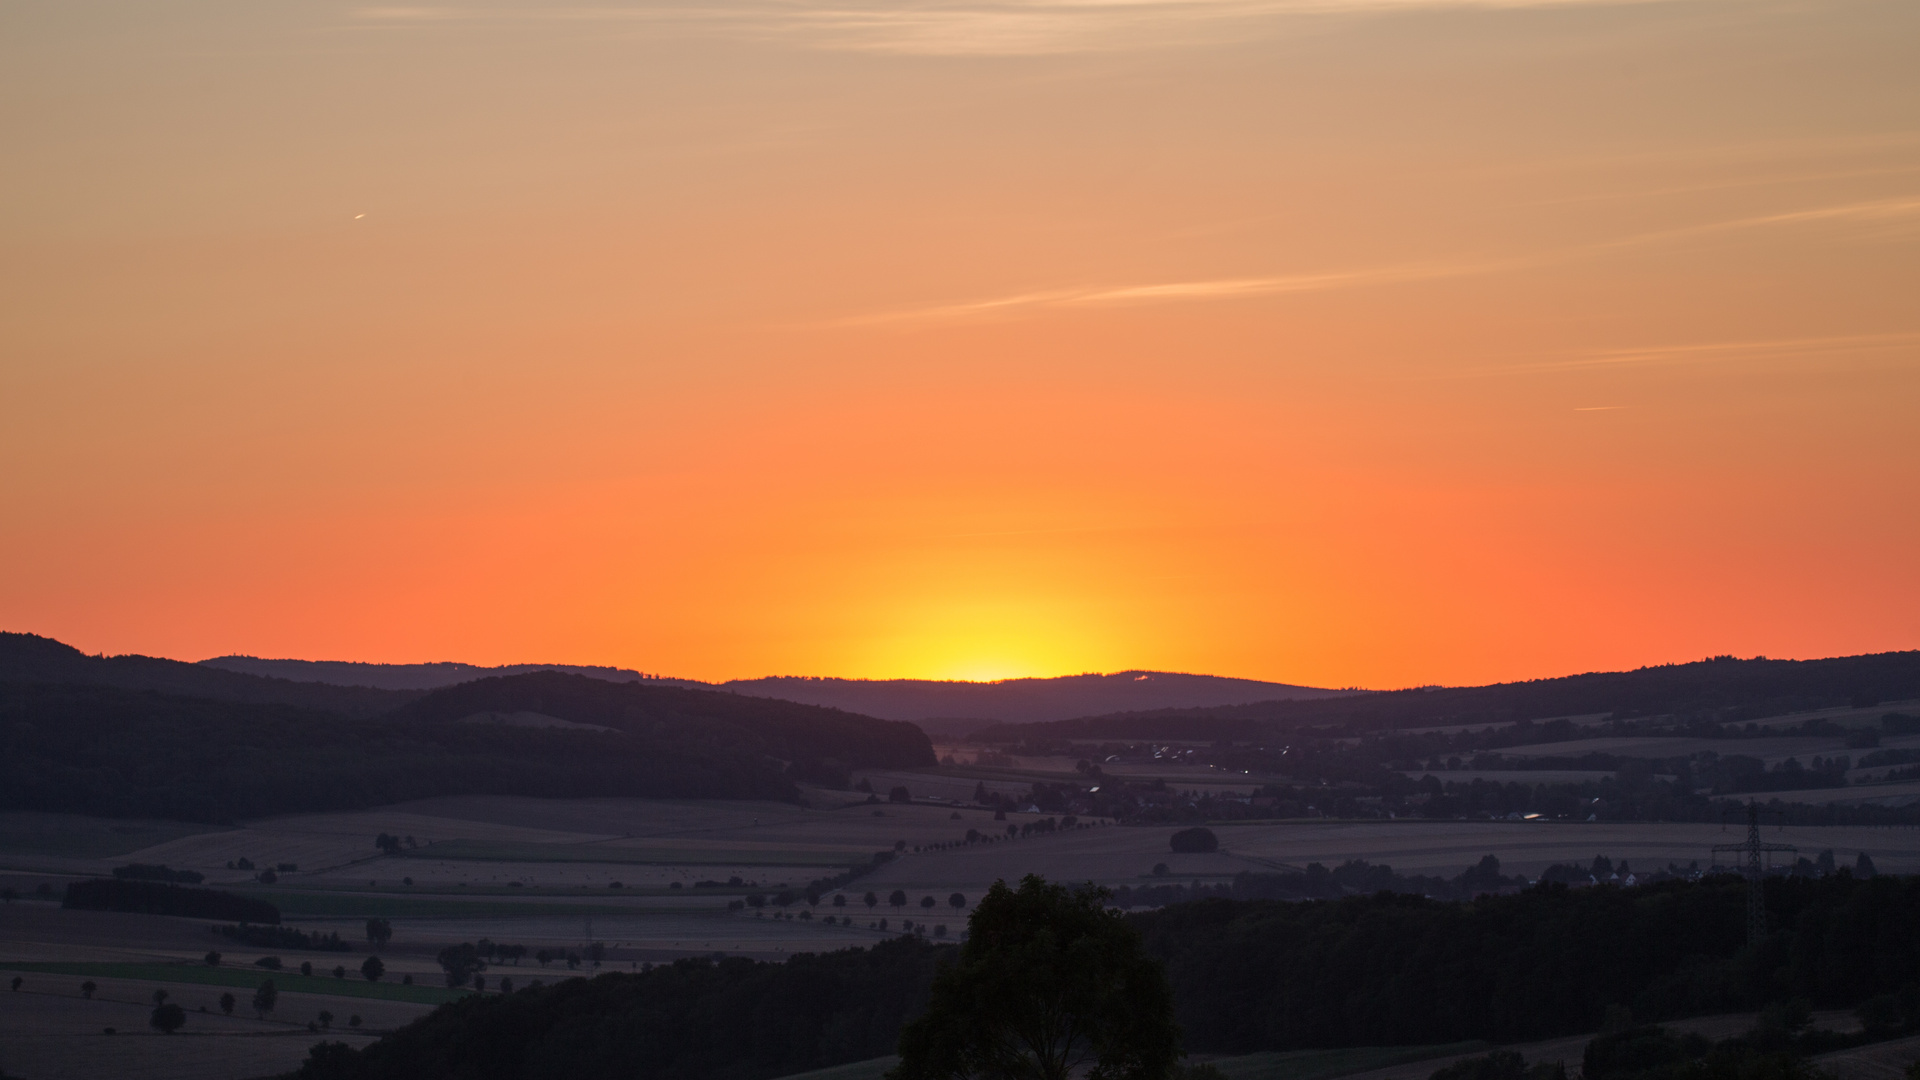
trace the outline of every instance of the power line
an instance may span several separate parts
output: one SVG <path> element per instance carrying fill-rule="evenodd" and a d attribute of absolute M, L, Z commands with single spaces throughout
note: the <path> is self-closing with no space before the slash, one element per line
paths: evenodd
<path fill-rule="evenodd" d="M 1747 910 L 1747 940 L 1749 945 L 1757 946 L 1766 938 L 1767 930 L 1763 885 L 1764 873 L 1761 854 L 1768 852 L 1797 852 L 1797 848 L 1790 845 L 1764 843 L 1761 839 L 1759 820 L 1762 811 L 1757 801 L 1750 799 L 1746 806 L 1747 826 L 1747 838 L 1744 843 L 1713 846 L 1712 852 L 1744 852 L 1746 857 L 1745 873 L 1748 879 Z"/>

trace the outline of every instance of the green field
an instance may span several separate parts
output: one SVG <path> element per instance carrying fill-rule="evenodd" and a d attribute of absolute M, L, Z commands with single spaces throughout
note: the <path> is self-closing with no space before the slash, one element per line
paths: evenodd
<path fill-rule="evenodd" d="M 658 848 L 623 848 L 597 844 L 544 844 L 455 839 L 404 852 L 404 857 L 453 860 L 536 863 L 582 863 L 685 866 L 704 865 L 726 866 L 749 865 L 825 867 L 844 869 L 871 857 L 839 851 L 782 848 L 774 845 L 744 849 Z"/>
<path fill-rule="evenodd" d="M 236 987 L 251 990 L 270 978 L 279 991 L 349 997 L 393 1000 L 436 1005 L 463 998 L 470 991 L 386 982 L 370 982 L 354 973 L 343 979 L 321 976 L 302 976 L 296 972 L 234 967 L 210 967 L 203 964 L 80 962 L 5 963 L 5 970 L 66 975 L 83 978 L 110 978 Z"/>

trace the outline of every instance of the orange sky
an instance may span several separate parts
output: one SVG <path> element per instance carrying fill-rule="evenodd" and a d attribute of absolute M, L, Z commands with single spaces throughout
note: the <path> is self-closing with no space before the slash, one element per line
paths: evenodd
<path fill-rule="evenodd" d="M 611 663 L 705 679 L 783 674 L 981 678 L 1149 667 L 1332 685 L 1470 683 L 1735 654 L 1801 657 L 1920 647 L 1920 13 L 1908 0 L 1492 3 L 1473 0 L 974 0 L 400 7 L 28 0 L 0 11 L 0 566 L 0 627 L 50 634 L 92 651 L 419 661 Z"/>

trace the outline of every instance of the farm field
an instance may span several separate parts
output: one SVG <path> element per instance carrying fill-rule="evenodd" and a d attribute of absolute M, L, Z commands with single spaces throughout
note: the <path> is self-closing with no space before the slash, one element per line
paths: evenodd
<path fill-rule="evenodd" d="M 22 989 L 7 994 L 0 1009 L 0 1070 L 35 1080 L 89 1080 L 100 1077 L 130 1077 L 139 1080 L 241 1080 L 280 1073 L 296 1067 L 319 1036 L 306 1028 L 324 1011 L 335 1017 L 325 1037 L 360 1044 L 427 1011 L 431 1005 L 282 991 L 272 1014 L 263 1020 L 248 1009 L 251 989 L 233 990 L 240 1003 L 233 1016 L 222 1015 L 218 1001 L 222 986 L 187 982 L 117 978 L 102 974 L 69 975 L 0 965 L 0 978 L 23 977 Z M 186 1025 L 174 1035 L 161 1035 L 148 1027 L 155 990 L 163 990 L 188 1013 Z M 89 978 L 98 986 L 92 1001 L 83 996 L 78 985 Z M 275 974 L 276 986 L 287 981 Z"/>
<path fill-rule="evenodd" d="M 365 812 L 287 816 L 225 829 L 159 828 L 144 834 L 102 832 L 97 823 L 60 815 L 18 816 L 0 834 L 6 881 L 25 894 L 0 921 L 0 967 L 28 981 L 22 993 L 5 999 L 3 1068 L 23 1076 L 254 1077 L 292 1068 L 315 1038 L 304 1026 L 322 1011 L 363 1018 L 362 1031 L 401 1022 L 448 996 L 435 957 L 445 945 L 486 940 L 527 946 L 525 958 L 488 968 L 489 986 L 594 973 L 593 963 L 536 962 L 537 949 L 584 957 L 599 943 L 604 971 L 715 953 L 773 959 L 875 943 L 899 932 L 905 919 L 957 938 L 974 903 L 992 882 L 1031 874 L 1114 886 L 1162 881 L 1222 881 L 1233 875 L 1363 859 L 1408 873 L 1452 875 L 1492 853 L 1510 873 L 1537 874 L 1552 862 L 1587 862 L 1599 853 L 1641 868 L 1712 861 L 1710 846 L 1739 839 L 1719 825 L 1327 819 L 1215 823 L 1220 851 L 1177 855 L 1169 849 L 1174 826 L 1120 826 L 1097 820 L 1075 829 L 1009 839 L 1006 832 L 1045 816 L 1012 811 L 1004 820 L 971 805 L 855 801 L 846 793 L 808 792 L 810 805 L 622 799 L 467 798 L 426 800 Z M 294 929 L 341 935 L 350 953 L 254 948 L 209 932 L 205 920 L 62 909 L 24 885 L 103 874 L 128 861 L 204 872 L 209 883 L 273 901 Z M 1844 865 L 1865 850 L 1883 871 L 1920 871 L 1920 829 L 1851 827 L 1768 829 L 1767 838 L 1814 854 L 1831 847 Z M 1348 1059 L 1267 1057 L 1220 1063 L 1232 1077 L 1326 1080 L 1361 1066 Z M 749 895 L 773 896 L 857 865 L 870 870 L 808 905 L 728 911 Z M 216 1015 L 219 992 L 245 998 L 267 976 L 282 989 L 282 1005 L 273 1018 Z M 165 989 L 190 1012 L 188 1029 L 168 1039 L 145 1029 L 152 990 Z M 380 952 L 389 974 L 378 987 L 356 977 L 367 950 L 365 919 L 388 918 L 394 937 Z M 3 843 L 35 827 L 82 838 L 143 835 L 153 843 L 130 851 L 96 838 L 55 851 L 47 843 Z M 901 774 L 917 797 L 940 797 L 938 783 L 975 784 L 943 769 Z M 1374 1058 L 1367 1080 L 1422 1080 L 1437 1064 L 1397 1065 Z M 269 885 L 225 864 L 245 857 L 257 865 L 296 864 Z M 398 854 L 383 854 L 372 842 L 382 832 L 415 840 Z M 97 1001 L 80 1000 L 77 986 L 90 977 L 103 988 Z M 960 844 L 969 828 L 998 838 L 990 843 Z M 858 1066 L 815 1080 L 862 1080 Z M 278 974 L 254 966 L 264 956 L 280 957 Z M 210 948 L 224 954 L 218 969 L 200 962 Z M 305 959 L 317 973 L 304 979 L 294 970 Z M 874 852 L 899 852 L 875 867 Z"/>
<path fill-rule="evenodd" d="M 1595 854 L 1658 865 L 1712 862 L 1710 848 L 1732 835 L 1717 824 L 1553 823 L 1400 820 L 1349 822 L 1316 819 L 1215 825 L 1223 850 L 1205 855 L 1174 855 L 1167 844 L 1173 828 L 1108 825 L 1007 840 L 1005 831 L 1044 816 L 1015 812 L 1002 821 L 973 806 L 850 802 L 843 793 L 817 793 L 814 808 L 782 804 L 602 799 L 465 798 L 421 801 L 373 811 L 295 816 L 248 823 L 245 827 L 167 838 L 150 847 L 105 858 L 0 850 L 17 874 L 98 875 L 127 860 L 201 871 L 209 883 L 269 899 L 299 920 L 349 920 L 371 916 L 480 924 L 492 919 L 678 918 L 722 913 L 729 902 L 753 891 L 792 888 L 872 861 L 875 851 L 901 852 L 842 891 L 937 889 L 974 895 L 997 879 L 1015 880 L 1028 873 L 1114 885 L 1137 882 L 1163 862 L 1176 877 L 1220 878 L 1236 873 L 1360 858 L 1409 872 L 1453 874 L 1491 852 L 1509 872 L 1536 874 L 1553 862 L 1590 860 Z M 1768 836 L 1814 853 L 1830 847 L 1845 860 L 1864 850 L 1885 870 L 1920 869 L 1920 829 L 1804 826 Z M 295 864 L 269 886 L 225 865 L 244 857 L 258 865 Z M 379 832 L 415 837 L 416 847 L 384 856 L 372 844 Z M 1851 797 L 1899 796 L 1909 784 L 1845 789 Z M 968 829 L 1002 837 L 997 843 L 959 845 Z"/>
<path fill-rule="evenodd" d="M 1008 840 L 1004 832 L 1042 816 L 1012 812 L 1004 822 L 974 807 L 828 802 L 821 792 L 814 808 L 764 803 L 699 803 L 628 800 L 453 799 L 424 801 L 375 811 L 271 819 L 236 829 L 168 839 L 147 849 L 103 859 L 4 853 L 12 862 L 56 859 L 67 874 L 101 874 L 125 859 L 203 871 L 209 881 L 272 901 L 300 925 L 336 929 L 351 940 L 366 916 L 394 919 L 398 944 L 415 932 L 440 941 L 447 927 L 496 939 L 579 945 L 590 920 L 601 938 L 633 942 L 648 960 L 667 950 L 774 955 L 844 941 L 851 930 L 725 911 L 729 903 L 756 891 L 795 889 L 899 847 L 900 855 L 838 890 L 857 906 L 866 891 L 906 891 L 913 908 L 894 912 L 885 905 L 869 916 L 960 924 L 945 900 L 956 891 L 971 900 L 994 881 L 1029 874 L 1109 885 L 1139 884 L 1162 863 L 1176 880 L 1221 880 L 1237 874 L 1363 859 L 1405 872 L 1453 876 L 1488 853 L 1499 857 L 1506 872 L 1535 875 L 1554 862 L 1588 862 L 1597 854 L 1647 867 L 1712 863 L 1711 847 L 1738 837 L 1716 824 L 1548 823 L 1399 820 L 1357 822 L 1306 820 L 1216 824 L 1220 852 L 1176 855 L 1168 848 L 1172 826 L 1138 827 L 1097 823 L 1075 830 Z M 1769 840 L 1794 844 L 1810 855 L 1831 848 L 1844 863 L 1865 850 L 1884 871 L 1920 870 L 1920 829 L 1847 826 L 1769 830 Z M 244 856 L 261 865 L 315 858 L 264 886 L 224 862 Z M 414 836 L 419 847 L 384 856 L 371 843 L 380 831 Z M 959 844 L 968 829 L 1001 837 L 996 843 Z M 931 913 L 917 907 L 923 895 L 937 901 Z M 1847 789 L 1855 797 L 1888 789 Z"/>
<path fill-rule="evenodd" d="M 1606 737 L 1565 742 L 1543 743 L 1504 748 L 1498 752 L 1507 757 L 1540 756 L 1574 758 L 1591 753 L 1651 758 L 1684 756 L 1705 752 L 1758 758 L 1772 766 L 1794 756 L 1804 764 L 1813 756 L 1858 756 L 1867 751 L 1848 748 L 1844 737 L 1792 735 L 1734 739 L 1717 739 L 1653 736 Z M 1881 748 L 1920 749 L 1920 735 L 1885 736 L 1880 743 Z"/>

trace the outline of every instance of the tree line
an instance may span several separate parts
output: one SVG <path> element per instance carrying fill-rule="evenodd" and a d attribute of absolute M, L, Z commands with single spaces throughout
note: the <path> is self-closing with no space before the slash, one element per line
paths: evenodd
<path fill-rule="evenodd" d="M 1677 880 L 1639 888 L 1536 886 L 1515 894 L 1456 903 L 1388 893 L 1304 902 L 1210 898 L 1123 917 L 1164 975 L 1186 1050 L 1231 1053 L 1323 1047 L 1524 1041 L 1594 1031 L 1621 1014 L 1644 1022 L 1799 1001 L 1822 1007 L 1857 1007 L 1877 1036 L 1914 1029 L 1920 1014 L 1920 878 L 1857 878 L 1843 871 L 1826 878 L 1771 879 L 1764 887 L 1772 935 L 1757 948 L 1745 945 L 1745 882 L 1736 878 Z M 907 936 L 873 946 L 771 962 L 689 959 L 633 974 L 617 973 L 462 999 L 360 1050 L 318 1049 L 301 1080 L 369 1080 L 446 1076 L 514 1080 L 551 1077 L 758 1080 L 892 1053 L 904 1025 L 925 1011 L 937 971 L 963 953 Z M 1003 977 L 1009 994 L 1046 980 Z M 994 948 L 975 927 L 966 949 Z M 959 1039 L 968 1026 L 945 1024 L 941 1038 Z M 1522 1080 L 1493 1074 L 1453 1080 Z"/>

